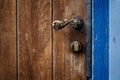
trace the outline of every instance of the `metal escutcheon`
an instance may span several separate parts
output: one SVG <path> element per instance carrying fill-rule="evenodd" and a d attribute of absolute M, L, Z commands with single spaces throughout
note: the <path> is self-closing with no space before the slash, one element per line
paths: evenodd
<path fill-rule="evenodd" d="M 75 53 L 80 53 L 82 50 L 82 44 L 81 43 L 77 41 L 73 41 L 70 46 L 72 51 Z"/>

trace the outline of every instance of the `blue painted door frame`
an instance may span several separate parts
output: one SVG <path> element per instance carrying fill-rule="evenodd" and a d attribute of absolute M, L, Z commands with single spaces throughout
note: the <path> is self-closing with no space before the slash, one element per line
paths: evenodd
<path fill-rule="evenodd" d="M 109 80 L 120 80 L 120 70 L 119 72 L 120 68 L 120 0 L 109 0 Z"/>
<path fill-rule="evenodd" d="M 92 0 L 92 76 L 90 80 L 109 80 L 109 58 L 108 60 L 109 54 L 108 56 L 109 51 L 108 53 L 109 49 L 108 51 L 109 45 L 109 0 Z"/>

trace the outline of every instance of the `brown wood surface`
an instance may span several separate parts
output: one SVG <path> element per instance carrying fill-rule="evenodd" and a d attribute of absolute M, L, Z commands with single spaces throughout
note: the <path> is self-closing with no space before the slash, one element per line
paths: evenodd
<path fill-rule="evenodd" d="M 0 0 L 0 80 L 16 80 L 16 1 L 14 0 Z"/>
<path fill-rule="evenodd" d="M 64 29 L 58 30 L 54 30 L 54 37 L 53 41 L 54 45 L 53 58 L 53 80 L 86 80 L 85 73 L 85 49 L 84 51 L 85 45 L 85 26 L 79 31 L 73 30 L 73 29 L 69 27 L 65 27 Z M 80 16 L 85 22 L 85 1 L 83 0 L 53 0 L 53 20 L 60 20 L 69 19 L 73 16 L 77 15 Z M 81 54 L 76 54 L 70 51 L 70 43 L 75 40 L 76 40 L 80 41 L 83 45 L 83 50 Z"/>
<path fill-rule="evenodd" d="M 52 30 L 51 25 L 52 21 L 55 20 L 60 20 L 69 19 L 73 16 L 77 15 L 80 16 L 85 22 L 85 0 L 16 0 L 0 0 L 0 80 L 18 80 L 16 79 L 23 80 L 87 80 L 85 74 L 85 26 L 84 24 L 83 28 L 79 31 L 74 30 L 68 26 L 66 28 L 59 30 Z M 77 40 L 81 42 L 83 46 L 83 50 L 81 54 L 76 54 L 72 52 L 71 53 L 70 46 L 71 42 L 75 40 Z M 16 9 L 17 7 L 17 16 L 16 13 Z M 16 7 L 16 2 L 17 2 L 17 6 Z M 16 30 L 18 31 L 16 34 Z"/>
<path fill-rule="evenodd" d="M 50 0 L 19 0 L 19 35 L 19 80 L 52 80 L 52 48 L 51 27 L 51 9 Z"/>

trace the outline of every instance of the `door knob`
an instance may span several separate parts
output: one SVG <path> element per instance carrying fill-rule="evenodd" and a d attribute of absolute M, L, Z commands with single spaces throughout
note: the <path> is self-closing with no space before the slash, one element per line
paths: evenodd
<path fill-rule="evenodd" d="M 57 30 L 61 29 L 65 27 L 69 24 L 70 26 L 71 27 L 76 30 L 80 30 L 83 25 L 83 20 L 78 16 L 73 17 L 72 19 L 66 20 L 66 19 L 62 21 L 58 20 L 53 21 L 53 25 L 52 23 L 53 28 Z"/>

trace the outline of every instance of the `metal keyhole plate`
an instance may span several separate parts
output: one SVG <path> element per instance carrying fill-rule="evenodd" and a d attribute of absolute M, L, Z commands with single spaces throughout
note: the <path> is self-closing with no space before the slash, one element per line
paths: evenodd
<path fill-rule="evenodd" d="M 75 53 L 78 53 L 82 51 L 82 47 L 81 43 L 77 41 L 73 41 L 70 46 L 72 51 Z"/>

